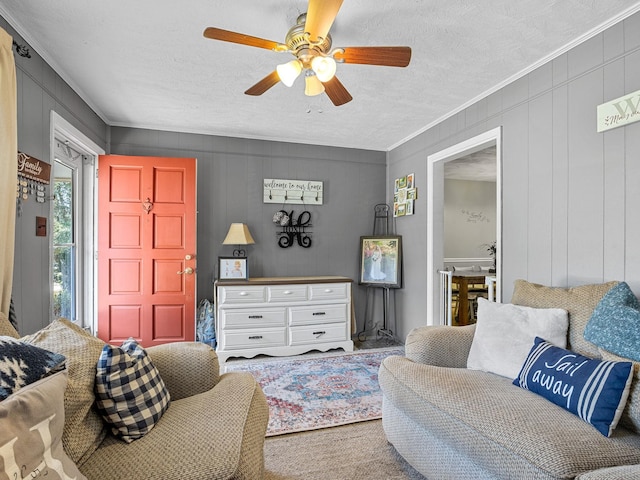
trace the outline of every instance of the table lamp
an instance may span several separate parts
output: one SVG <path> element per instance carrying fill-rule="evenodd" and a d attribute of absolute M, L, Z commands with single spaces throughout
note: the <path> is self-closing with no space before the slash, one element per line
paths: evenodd
<path fill-rule="evenodd" d="M 232 223 L 224 240 L 221 244 L 226 245 L 243 245 L 256 244 L 246 224 L 240 223 Z M 246 253 L 244 249 L 234 249 L 233 254 L 234 257 L 245 257 Z"/>

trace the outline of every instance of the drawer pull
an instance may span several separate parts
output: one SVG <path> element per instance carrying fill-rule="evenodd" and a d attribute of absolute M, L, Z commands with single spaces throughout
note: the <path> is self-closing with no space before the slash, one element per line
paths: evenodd
<path fill-rule="evenodd" d="M 319 336 L 318 337 L 323 335 L 326 334 L 326 331 L 315 331 L 314 330 L 313 335 Z"/>
<path fill-rule="evenodd" d="M 326 312 L 313 312 L 312 315 L 315 316 L 319 316 L 326 315 Z"/>
<path fill-rule="evenodd" d="M 253 336 L 248 336 L 249 340 L 259 340 L 263 338 L 263 336 L 261 335 L 255 335 Z"/>
<path fill-rule="evenodd" d="M 239 294 L 239 296 L 245 296 L 249 295 L 249 293 L 245 291 L 241 291 Z"/>
<path fill-rule="evenodd" d="M 293 291 L 289 290 L 286 290 L 284 291 L 283 292 L 284 295 L 289 295 L 293 294 Z"/>
<path fill-rule="evenodd" d="M 328 288 L 323 291 L 326 293 L 332 293 L 333 291 L 333 289 Z"/>
<path fill-rule="evenodd" d="M 248 318 L 251 319 L 261 319 L 264 317 L 261 315 L 249 315 Z"/>

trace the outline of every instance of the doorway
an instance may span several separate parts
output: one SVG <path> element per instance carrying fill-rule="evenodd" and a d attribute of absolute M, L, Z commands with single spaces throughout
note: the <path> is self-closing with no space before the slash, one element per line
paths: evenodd
<path fill-rule="evenodd" d="M 96 322 L 96 273 L 95 269 L 96 205 L 95 187 L 96 159 L 104 150 L 55 112 L 51 110 L 50 123 L 50 134 L 53 200 L 49 217 L 51 221 L 51 232 L 49 236 L 50 262 L 49 269 L 50 283 L 50 321 L 60 317 L 67 318 L 86 330 L 95 332 Z"/>
<path fill-rule="evenodd" d="M 444 220 L 444 190 L 445 168 L 446 162 L 451 162 L 488 148 L 495 147 L 496 172 L 496 242 L 495 246 L 496 282 L 496 301 L 501 301 L 502 252 L 501 243 L 502 219 L 501 209 L 502 205 L 501 178 L 501 159 L 502 155 L 501 126 L 429 156 L 427 160 L 427 193 L 428 197 L 427 204 L 427 304 L 427 325 L 439 325 L 444 324 L 444 316 L 440 304 L 437 300 L 440 286 L 439 270 L 443 268 L 445 259 L 444 238 L 445 225 Z"/>

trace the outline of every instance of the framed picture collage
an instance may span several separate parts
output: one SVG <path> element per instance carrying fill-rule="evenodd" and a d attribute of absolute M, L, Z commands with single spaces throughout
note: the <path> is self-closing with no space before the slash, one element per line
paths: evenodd
<path fill-rule="evenodd" d="M 394 192 L 393 216 L 398 217 L 412 215 L 414 214 L 414 209 L 415 201 L 418 197 L 418 190 L 415 184 L 415 173 L 411 173 L 405 176 L 395 179 Z"/>

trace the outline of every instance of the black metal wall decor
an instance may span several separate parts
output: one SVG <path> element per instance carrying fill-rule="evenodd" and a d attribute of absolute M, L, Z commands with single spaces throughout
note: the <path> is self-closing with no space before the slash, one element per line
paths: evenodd
<path fill-rule="evenodd" d="M 23 57 L 27 58 L 31 58 L 30 50 L 27 46 L 19 44 L 14 40 L 13 39 L 12 44 L 13 48 L 15 48 L 17 54 Z"/>
<path fill-rule="evenodd" d="M 280 210 L 273 216 L 273 222 L 281 226 L 282 230 L 278 234 L 278 245 L 282 248 L 287 248 L 292 246 L 295 240 L 302 248 L 308 248 L 312 245 L 311 233 L 306 229 L 311 227 L 311 215 L 309 211 L 304 211 L 296 218 L 294 218 L 294 211 L 288 212 Z"/>

